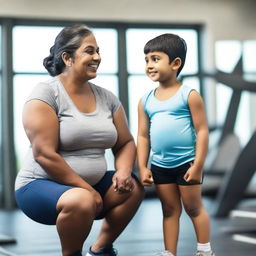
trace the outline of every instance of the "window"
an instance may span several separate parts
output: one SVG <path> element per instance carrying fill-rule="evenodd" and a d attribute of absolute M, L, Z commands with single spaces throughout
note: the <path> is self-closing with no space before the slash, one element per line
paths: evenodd
<path fill-rule="evenodd" d="M 243 45 L 243 64 L 244 76 L 245 80 L 256 82 L 256 59 L 252 56 L 256 56 L 256 40 L 247 40 L 249 41 L 245 41 Z"/>
<path fill-rule="evenodd" d="M 65 26 L 72 24 L 77 24 L 77 21 L 57 21 L 43 20 L 2 18 L 0 22 L 4 21 L 4 23 L 0 23 L 0 48 L 4 54 L 4 58 L 0 56 L 0 96 L 6 94 L 4 101 L 4 105 L 1 100 L 0 115 L 2 134 L 8 134 L 8 140 L 2 140 L 0 135 L 1 148 L 0 149 L 0 161 L 4 159 L 6 167 L 4 171 L 1 167 L 0 178 L 0 193 L 3 197 L 4 206 L 8 208 L 15 205 L 12 190 L 13 184 L 17 171 L 19 170 L 25 154 L 29 146 L 29 142 L 23 128 L 22 121 L 22 110 L 26 99 L 34 86 L 39 82 L 47 80 L 49 76 L 42 64 L 43 59 L 47 56 L 55 38 L 59 31 Z M 188 51 L 187 64 L 182 73 L 182 78 L 184 82 L 198 89 L 201 84 L 199 80 L 200 69 L 198 45 L 199 37 L 200 25 L 191 26 L 187 25 L 171 26 L 164 24 L 140 24 L 96 22 L 84 22 L 92 28 L 99 46 L 102 60 L 97 77 L 91 81 L 109 90 L 119 97 L 122 102 L 125 109 L 128 113 L 128 119 L 133 135 L 136 136 L 137 124 L 137 105 L 140 98 L 146 91 L 157 86 L 147 78 L 144 73 L 144 60 L 143 47 L 147 40 L 161 33 L 170 32 L 180 34 L 188 43 Z M 114 169 L 113 156 L 110 150 L 106 150 L 106 156 L 109 169 Z M 8 157 L 3 158 L 2 145 L 9 146 Z M 1 192 L 1 184 L 3 177 L 7 172 L 4 189 Z M 2 26 L 2 33 L 5 37 L 1 39 L 1 24 Z M 4 73 L 1 68 L 4 62 Z"/>
<path fill-rule="evenodd" d="M 49 49 L 53 44 L 56 35 L 61 29 L 61 27 L 47 27 L 29 26 L 31 27 L 23 26 L 15 26 L 13 29 L 13 68 L 14 74 L 13 87 L 14 107 L 14 137 L 17 165 L 18 169 L 29 145 L 29 142 L 24 131 L 22 123 L 22 111 L 25 101 L 32 89 L 36 84 L 49 78 L 42 64 L 43 58 L 49 55 Z"/>
<path fill-rule="evenodd" d="M 152 82 L 145 74 L 145 58 L 143 50 L 145 45 L 147 41 L 161 34 L 166 33 L 172 33 L 177 34 L 183 38 L 184 38 L 187 44 L 187 52 L 186 63 L 180 75 L 186 75 L 188 78 L 184 78 L 183 82 L 189 85 L 198 90 L 199 90 L 199 80 L 197 77 L 193 77 L 198 73 L 198 31 L 191 29 L 160 29 L 128 29 L 126 33 L 127 41 L 127 64 L 129 77 L 128 80 L 129 112 L 130 127 L 133 135 L 136 139 L 137 133 L 137 109 L 138 103 L 141 97 L 147 92 L 155 87 L 156 87 L 157 83 Z"/>
<path fill-rule="evenodd" d="M 231 74 L 234 70 L 241 57 L 243 61 L 243 73 L 240 77 L 246 79 L 244 80 L 256 81 L 256 73 L 254 53 L 256 53 L 256 41 L 248 41 L 244 42 L 236 41 L 218 41 L 216 44 L 216 66 L 218 70 Z M 250 92 L 244 91 L 242 95 L 235 125 L 235 132 L 240 139 L 241 145 L 245 145 L 249 139 L 252 133 L 251 128 L 251 121 Z M 222 126 L 225 120 L 230 99 L 231 99 L 232 89 L 226 85 L 222 84 L 217 84 L 216 104 L 217 108 L 217 123 Z"/>

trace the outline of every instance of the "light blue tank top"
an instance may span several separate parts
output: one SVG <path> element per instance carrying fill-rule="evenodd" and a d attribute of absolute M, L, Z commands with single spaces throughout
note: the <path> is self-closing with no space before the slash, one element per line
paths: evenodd
<path fill-rule="evenodd" d="M 194 129 L 191 115 L 188 104 L 188 97 L 192 89 L 192 88 L 185 85 L 182 85 L 174 96 L 164 101 L 160 101 L 154 96 L 155 92 L 155 89 L 146 94 L 142 99 L 145 113 L 148 115 L 150 123 L 151 160 L 151 164 L 165 168 L 173 168 L 181 165 L 187 162 L 194 160 L 195 156 L 196 133 Z"/>

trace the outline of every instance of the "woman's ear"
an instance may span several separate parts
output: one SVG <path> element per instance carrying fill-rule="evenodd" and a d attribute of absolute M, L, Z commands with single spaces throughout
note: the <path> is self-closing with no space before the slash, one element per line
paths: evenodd
<path fill-rule="evenodd" d="M 171 64 L 172 68 L 173 71 L 177 71 L 180 67 L 182 63 L 182 61 L 180 57 L 178 57 L 174 59 Z"/>
<path fill-rule="evenodd" d="M 61 56 L 63 61 L 67 67 L 71 67 L 72 65 L 72 59 L 68 53 L 64 52 L 63 52 Z"/>

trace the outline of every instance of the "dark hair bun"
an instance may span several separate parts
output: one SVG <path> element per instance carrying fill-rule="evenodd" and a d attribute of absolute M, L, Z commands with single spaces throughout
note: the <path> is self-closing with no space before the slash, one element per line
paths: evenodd
<path fill-rule="evenodd" d="M 43 64 L 44 66 L 51 76 L 56 76 L 57 74 L 54 62 L 54 57 L 51 55 L 50 55 L 43 60 Z"/>

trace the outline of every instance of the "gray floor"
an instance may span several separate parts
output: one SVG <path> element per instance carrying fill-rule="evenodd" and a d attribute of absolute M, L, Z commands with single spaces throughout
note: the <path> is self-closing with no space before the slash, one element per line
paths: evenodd
<path fill-rule="evenodd" d="M 16 244 L 0 245 L 0 255 L 5 255 L 4 250 L 8 251 L 12 253 L 11 255 L 24 256 L 61 256 L 60 247 L 57 234 L 54 226 L 48 226 L 39 224 L 32 221 L 18 210 L 8 212 L 0 211 L 0 233 L 15 237 L 18 240 Z M 125 231 L 116 242 L 115 246 L 121 256 L 147 256 L 154 255 L 163 248 L 161 213 L 160 205 L 158 199 L 145 199 L 136 215 Z M 212 218 L 212 244 L 217 256 L 250 256 L 255 255 L 256 245 L 234 241 L 230 232 L 231 229 L 243 229 L 244 227 L 256 229 L 255 221 L 248 220 L 220 219 Z M 178 256 L 193 256 L 196 248 L 196 243 L 192 225 L 188 217 L 183 213 L 181 220 L 181 230 L 179 244 Z M 101 222 L 96 221 L 84 247 L 84 254 L 95 238 Z M 204 202 L 210 214 L 214 207 L 214 201 L 208 198 L 204 198 Z"/>

